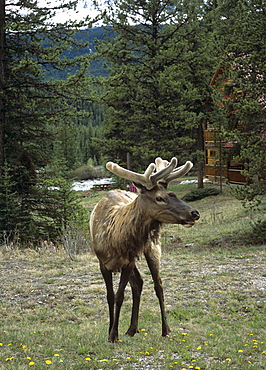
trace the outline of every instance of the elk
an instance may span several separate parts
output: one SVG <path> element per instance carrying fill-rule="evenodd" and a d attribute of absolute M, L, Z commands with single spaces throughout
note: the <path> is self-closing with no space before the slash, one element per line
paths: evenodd
<path fill-rule="evenodd" d="M 106 286 L 109 311 L 109 342 L 118 342 L 118 328 L 120 312 L 124 297 L 124 291 L 129 281 L 131 287 L 133 300 L 130 326 L 126 334 L 133 337 L 138 331 L 138 325 L 140 298 L 143 284 L 143 280 L 136 266 L 136 261 L 140 255 L 144 254 L 153 279 L 155 291 L 159 301 L 162 321 L 162 337 L 167 335 L 171 332 L 166 319 L 163 290 L 159 273 L 161 252 L 159 237 L 162 223 L 175 224 L 180 224 L 190 228 L 200 216 L 198 211 L 176 197 L 175 193 L 168 191 L 167 187 L 170 181 L 186 174 L 193 165 L 189 160 L 184 166 L 177 167 L 177 160 L 174 156 L 170 162 L 158 158 L 148 166 L 144 174 L 136 173 L 123 168 L 111 161 L 106 164 L 107 169 L 111 172 L 134 183 L 139 190 L 138 194 L 120 190 L 111 190 L 93 209 L 90 220 L 90 225 L 93 248 L 99 260 L 100 268 Z M 116 294 L 114 292 L 112 276 L 112 272 L 121 272 L 120 280 Z"/>

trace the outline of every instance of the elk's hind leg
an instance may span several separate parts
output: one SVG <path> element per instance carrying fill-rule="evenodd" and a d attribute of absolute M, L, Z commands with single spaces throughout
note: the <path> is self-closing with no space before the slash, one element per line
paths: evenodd
<path fill-rule="evenodd" d="M 121 307 L 124 299 L 124 291 L 126 286 L 135 267 L 135 263 L 130 263 L 130 264 L 123 268 L 121 274 L 119 285 L 117 292 L 115 296 L 115 312 L 113 325 L 109 334 L 109 341 L 112 342 L 116 342 L 118 339 L 118 326 Z"/>
<path fill-rule="evenodd" d="M 161 313 L 162 321 L 162 336 L 164 336 L 169 335 L 170 331 L 166 318 L 165 308 L 164 301 L 164 296 L 162 284 L 161 279 L 159 274 L 160 266 L 160 262 L 161 250 L 160 245 L 151 244 L 148 248 L 146 248 L 144 252 L 147 263 L 151 272 L 152 277 L 154 282 L 154 288 L 159 301 Z"/>
<path fill-rule="evenodd" d="M 134 334 L 138 332 L 138 324 L 139 312 L 140 300 L 143 284 L 143 280 L 137 268 L 135 267 L 130 277 L 129 281 L 131 286 L 132 292 L 133 302 L 131 319 L 131 323 L 129 328 L 126 333 L 126 335 L 133 336 L 134 336 Z"/>
<path fill-rule="evenodd" d="M 100 260 L 100 269 L 106 285 L 107 295 L 107 299 L 109 310 L 109 335 L 114 322 L 114 307 L 115 297 L 113 287 L 112 272 L 105 267 Z"/>

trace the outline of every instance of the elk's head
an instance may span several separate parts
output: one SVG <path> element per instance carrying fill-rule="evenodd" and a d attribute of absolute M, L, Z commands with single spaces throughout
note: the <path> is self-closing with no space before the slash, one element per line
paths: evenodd
<path fill-rule="evenodd" d="M 174 156 L 170 162 L 163 160 L 160 158 L 156 158 L 155 163 L 151 163 L 143 174 L 136 173 L 123 168 L 112 162 L 108 162 L 106 165 L 107 169 L 113 173 L 134 183 L 140 189 L 139 201 L 145 211 L 146 216 L 152 220 L 156 220 L 162 223 L 182 224 L 186 227 L 191 227 L 200 216 L 199 212 L 178 198 L 174 193 L 167 190 L 169 182 L 179 177 L 183 176 L 191 169 L 193 165 L 190 161 L 186 162 L 183 166 L 177 167 L 177 160 Z"/>

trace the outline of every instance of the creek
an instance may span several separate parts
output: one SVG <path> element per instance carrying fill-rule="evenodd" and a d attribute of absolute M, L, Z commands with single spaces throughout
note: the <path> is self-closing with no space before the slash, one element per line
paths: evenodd
<path fill-rule="evenodd" d="M 93 186 L 94 185 L 109 184 L 113 182 L 113 179 L 111 178 L 100 178 L 92 180 L 77 181 L 73 182 L 72 189 L 76 191 L 86 191 L 90 190 Z"/>

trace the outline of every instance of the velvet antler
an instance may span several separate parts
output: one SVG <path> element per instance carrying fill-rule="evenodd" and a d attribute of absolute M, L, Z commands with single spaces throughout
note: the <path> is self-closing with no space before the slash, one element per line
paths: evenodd
<path fill-rule="evenodd" d="M 169 175 L 173 170 L 176 166 L 177 162 L 177 158 L 173 157 L 168 165 L 164 167 L 157 172 L 154 172 L 156 166 L 153 162 L 148 166 L 144 174 L 137 173 L 123 168 L 112 162 L 108 162 L 105 167 L 111 172 L 123 178 L 133 182 L 139 183 L 145 186 L 149 190 L 156 186 L 157 182 L 161 179 Z"/>
<path fill-rule="evenodd" d="M 139 183 L 145 186 L 149 190 L 153 188 L 159 182 L 163 182 L 168 184 L 171 180 L 175 179 L 184 175 L 190 170 L 193 165 L 189 160 L 185 165 L 175 168 L 177 164 L 177 160 L 174 156 L 170 162 L 163 160 L 160 157 L 156 158 L 155 163 L 151 163 L 147 168 L 144 174 L 137 173 L 123 168 L 117 164 L 110 162 L 106 163 L 106 168 L 111 172 L 118 176 L 133 182 Z"/>
<path fill-rule="evenodd" d="M 185 164 L 179 167 L 173 169 L 173 171 L 160 180 L 160 182 L 164 182 L 167 184 L 171 181 L 175 179 L 183 176 L 193 167 L 193 163 L 189 161 L 188 160 Z M 163 159 L 159 157 L 155 159 L 156 167 L 156 171 L 160 171 L 164 168 L 167 167 L 169 162 L 167 160 L 163 160 Z"/>

